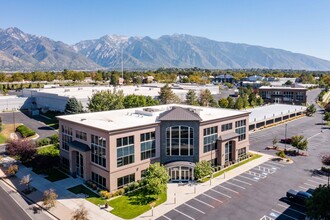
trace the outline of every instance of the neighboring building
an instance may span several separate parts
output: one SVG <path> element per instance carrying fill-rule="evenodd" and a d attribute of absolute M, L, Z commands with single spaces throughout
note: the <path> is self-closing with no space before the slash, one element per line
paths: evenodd
<path fill-rule="evenodd" d="M 263 86 L 259 88 L 259 93 L 260 95 L 263 99 L 265 103 L 275 103 L 292 104 L 305 105 L 307 100 L 307 90 L 306 88 L 302 88 L 282 87 L 275 87 Z"/>
<path fill-rule="evenodd" d="M 0 112 L 11 111 L 15 111 L 21 109 L 30 109 L 34 106 L 33 104 L 33 100 L 30 99 L 26 97 L 20 97 L 11 95 L 9 96 L 0 96 Z"/>
<path fill-rule="evenodd" d="M 254 76 L 249 76 L 247 79 L 247 81 L 252 82 L 263 81 L 264 77 L 263 76 L 253 75 Z"/>
<path fill-rule="evenodd" d="M 214 78 L 213 77 L 213 82 L 216 83 L 233 83 L 234 81 L 234 77 L 232 75 L 228 74 L 221 74 L 223 75 L 219 75 Z"/>
<path fill-rule="evenodd" d="M 211 161 L 213 165 L 219 165 L 224 166 L 236 162 L 249 151 L 249 135 L 248 130 L 249 112 L 225 109 L 172 104 L 149 107 L 118 110 L 62 116 L 58 116 L 60 129 L 60 147 L 61 163 L 72 175 L 80 177 L 86 180 L 91 180 L 101 188 L 106 188 L 112 191 L 129 183 L 140 179 L 151 163 L 158 162 L 165 165 L 172 181 L 188 181 L 193 179 L 195 163 L 202 160 Z"/>

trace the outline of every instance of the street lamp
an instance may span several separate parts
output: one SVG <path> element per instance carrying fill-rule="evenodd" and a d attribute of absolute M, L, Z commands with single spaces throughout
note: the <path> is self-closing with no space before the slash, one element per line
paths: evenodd
<path fill-rule="evenodd" d="M 285 124 L 285 151 L 286 151 L 287 137 L 287 124 Z"/>

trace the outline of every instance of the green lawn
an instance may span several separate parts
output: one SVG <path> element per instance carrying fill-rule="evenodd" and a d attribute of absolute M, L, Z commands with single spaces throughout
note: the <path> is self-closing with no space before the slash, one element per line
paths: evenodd
<path fill-rule="evenodd" d="M 97 194 L 92 191 L 83 185 L 77 185 L 77 186 L 67 189 L 69 191 L 75 194 L 79 194 L 82 193 L 88 195 L 88 198 L 85 199 L 92 203 L 96 205 L 104 205 L 106 201 L 106 200 L 102 198 Z"/>
<path fill-rule="evenodd" d="M 48 145 L 50 146 L 42 147 L 41 147 L 37 149 L 37 153 L 40 155 L 58 156 L 59 156 L 60 151 L 58 147 L 54 145 Z"/>
<path fill-rule="evenodd" d="M 155 195 L 150 196 L 146 196 L 142 193 L 144 192 L 140 192 L 136 191 L 138 192 L 133 193 L 130 195 L 125 195 L 109 201 L 109 205 L 114 208 L 111 212 L 113 214 L 125 219 L 131 219 L 136 217 L 142 214 L 151 209 L 151 205 L 152 203 L 155 207 L 156 206 L 163 203 L 167 200 L 167 196 L 166 193 L 164 193 L 160 194 L 158 200 Z"/>
<path fill-rule="evenodd" d="M 5 143 L 6 143 L 7 140 L 5 136 L 1 134 L 0 135 L 0 144 Z"/>
<path fill-rule="evenodd" d="M 44 177 L 48 180 L 52 182 L 58 181 L 63 179 L 68 178 L 68 176 L 62 172 L 57 169 L 52 169 L 51 173 L 50 171 L 47 177 Z"/>
<path fill-rule="evenodd" d="M 259 158 L 262 157 L 262 156 L 258 154 L 254 154 L 253 156 L 248 159 L 229 167 L 213 174 L 213 178 L 217 177 L 221 175 L 225 172 L 227 172 L 234 169 L 251 161 Z M 200 181 L 200 182 L 204 182 L 209 181 L 210 177 L 207 177 L 205 178 L 201 180 Z"/>

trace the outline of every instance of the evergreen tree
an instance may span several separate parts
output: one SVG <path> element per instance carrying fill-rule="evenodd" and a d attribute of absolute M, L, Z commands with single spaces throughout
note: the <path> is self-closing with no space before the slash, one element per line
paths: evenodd
<path fill-rule="evenodd" d="M 228 103 L 228 107 L 226 108 L 234 109 L 235 107 L 235 103 L 234 99 L 230 96 L 227 97 Z"/>
<path fill-rule="evenodd" d="M 69 98 L 65 107 L 65 113 L 70 114 L 74 114 L 83 112 L 83 107 L 81 102 L 79 101 L 74 97 L 70 98 Z"/>
<path fill-rule="evenodd" d="M 173 92 L 168 84 L 165 85 L 165 86 L 160 89 L 159 95 L 159 99 L 162 105 L 163 104 L 167 104 L 180 103 L 180 98 Z"/>
<path fill-rule="evenodd" d="M 240 95 L 239 99 L 238 97 L 235 103 L 235 109 L 238 109 L 239 110 L 243 108 L 244 106 L 244 100 Z"/>
<path fill-rule="evenodd" d="M 249 105 L 248 97 L 249 96 L 245 95 L 243 97 L 243 108 L 245 108 L 246 109 Z"/>
<path fill-rule="evenodd" d="M 209 89 L 205 89 L 200 91 L 199 100 L 198 100 L 200 105 L 203 106 L 213 106 L 215 101 L 214 100 L 214 99 Z"/>
<path fill-rule="evenodd" d="M 186 95 L 186 104 L 190 105 L 194 105 L 195 106 L 199 105 L 198 103 L 198 99 L 195 91 L 193 90 L 189 90 Z"/>
<path fill-rule="evenodd" d="M 264 99 L 263 101 L 262 97 L 258 97 L 257 100 L 256 104 L 258 105 L 256 106 L 262 106 L 264 103 Z"/>

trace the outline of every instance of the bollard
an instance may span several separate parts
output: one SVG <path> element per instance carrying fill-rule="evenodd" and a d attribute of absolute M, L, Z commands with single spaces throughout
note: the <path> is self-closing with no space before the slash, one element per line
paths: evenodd
<path fill-rule="evenodd" d="M 194 185 L 194 194 L 196 194 L 196 185 Z"/>
<path fill-rule="evenodd" d="M 176 204 L 176 193 L 174 193 L 174 204 Z"/>
<path fill-rule="evenodd" d="M 151 209 L 152 212 L 151 216 L 154 216 L 154 207 L 152 205 L 152 211 Z"/>

